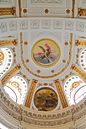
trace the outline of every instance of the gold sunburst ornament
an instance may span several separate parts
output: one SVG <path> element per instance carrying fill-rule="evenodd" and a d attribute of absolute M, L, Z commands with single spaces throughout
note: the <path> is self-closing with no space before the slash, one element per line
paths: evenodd
<path fill-rule="evenodd" d="M 43 67 L 49 67 L 54 65 L 59 61 L 61 54 L 60 47 L 59 46 L 54 40 L 50 39 L 43 39 L 39 40 L 34 44 L 32 48 L 32 53 L 31 51 L 32 55 L 32 58 L 35 63 L 35 64 L 39 65 Z"/>

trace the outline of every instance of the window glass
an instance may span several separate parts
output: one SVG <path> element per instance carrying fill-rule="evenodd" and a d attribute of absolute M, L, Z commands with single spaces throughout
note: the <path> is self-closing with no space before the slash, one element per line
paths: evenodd
<path fill-rule="evenodd" d="M 8 128 L 4 126 L 4 125 L 0 123 L 0 129 L 8 129 Z"/>
<path fill-rule="evenodd" d="M 85 97 L 86 97 L 86 84 L 85 83 L 80 77 L 76 76 L 72 76 L 66 80 L 64 87 L 65 93 L 68 99 L 70 105 L 75 104 L 79 102 Z"/>
<path fill-rule="evenodd" d="M 15 76 L 11 78 L 6 84 L 4 88 L 6 93 L 8 94 L 10 98 L 19 104 L 23 104 L 24 102 L 25 97 L 27 92 L 27 83 L 26 82 L 22 77 L 18 76 Z"/>

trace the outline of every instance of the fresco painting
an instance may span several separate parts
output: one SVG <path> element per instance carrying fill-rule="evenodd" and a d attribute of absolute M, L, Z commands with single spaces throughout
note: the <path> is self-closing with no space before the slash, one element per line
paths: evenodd
<path fill-rule="evenodd" d="M 58 62 L 58 61 L 60 58 L 61 52 L 60 54 L 60 49 L 58 45 L 54 40 L 48 39 L 42 39 L 38 41 L 37 41 L 33 47 L 32 50 L 32 57 L 35 62 L 43 66 L 49 66 L 53 65 Z"/>
<path fill-rule="evenodd" d="M 36 107 L 39 111 L 50 111 L 56 108 L 58 104 L 58 97 L 55 91 L 50 88 L 46 87 L 44 87 L 36 91 L 34 98 L 34 103 Z"/>

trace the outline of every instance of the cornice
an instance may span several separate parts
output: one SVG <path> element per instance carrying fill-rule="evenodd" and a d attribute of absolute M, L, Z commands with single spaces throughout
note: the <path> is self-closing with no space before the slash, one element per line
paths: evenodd
<path fill-rule="evenodd" d="M 67 122 L 72 122 L 72 117 L 73 115 L 73 119 L 76 121 L 80 119 L 81 118 L 86 115 L 86 100 L 84 100 L 80 103 L 74 106 L 69 107 L 57 112 L 57 111 L 50 112 L 46 113 L 39 111 L 41 112 L 37 112 L 33 110 L 27 108 L 23 106 L 21 106 L 21 110 L 20 111 L 20 106 L 13 102 L 8 98 L 7 97 L 2 89 L 0 89 L 0 108 L 9 115 L 9 117 L 15 118 L 14 119 L 19 121 L 24 122 L 30 125 L 44 126 L 48 127 L 47 126 L 49 127 L 54 126 L 65 124 L 69 123 Z M 22 121 L 21 118 L 21 111 L 22 113 Z"/>

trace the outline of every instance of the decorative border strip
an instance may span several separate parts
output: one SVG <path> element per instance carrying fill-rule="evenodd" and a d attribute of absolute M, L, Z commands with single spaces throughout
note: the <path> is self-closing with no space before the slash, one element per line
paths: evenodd
<path fill-rule="evenodd" d="M 86 33 L 86 20 L 84 19 L 80 19 L 64 18 L 45 18 L 47 17 L 41 18 L 33 18 L 30 17 L 26 18 L 14 18 L 4 19 L 0 19 L 0 34 L 4 33 L 3 34 L 13 33 L 17 32 L 15 33 L 28 31 L 28 29 L 30 30 L 31 28 L 31 32 L 33 30 L 37 30 L 42 28 L 42 24 L 44 20 L 45 21 L 49 22 L 49 28 L 47 29 L 52 30 L 50 29 L 58 30 L 62 30 L 67 31 L 71 33 L 72 31 L 72 34 L 75 30 L 75 32 Z M 51 24 L 52 22 L 52 26 L 51 28 Z"/>
<path fill-rule="evenodd" d="M 6 81 L 19 70 L 21 67 L 22 66 L 19 65 L 15 66 L 12 70 L 8 72 L 4 78 L 3 77 L 1 81 L 3 85 L 4 84 L 5 84 Z"/>
<path fill-rule="evenodd" d="M 63 91 L 62 88 L 61 84 L 60 84 L 59 80 L 56 80 L 54 81 L 57 89 L 57 91 L 59 95 L 63 108 L 69 107 L 68 106 L 68 104 Z"/>
<path fill-rule="evenodd" d="M 74 72 L 76 72 L 80 77 L 81 75 L 81 77 L 86 83 L 86 73 L 81 70 L 75 65 L 73 64 L 71 67 Z"/>
<path fill-rule="evenodd" d="M 16 8 L 14 7 L 10 8 L 0 8 L 0 16 L 7 15 L 15 15 L 16 13 Z"/>
<path fill-rule="evenodd" d="M 17 41 L 15 40 L 0 40 L 0 47 L 7 46 L 16 46 L 17 45 Z"/>
<path fill-rule="evenodd" d="M 36 80 L 32 80 L 32 82 L 29 90 L 28 93 L 25 104 L 25 106 L 30 108 L 31 103 L 33 95 L 36 85 L 38 81 Z"/>
<path fill-rule="evenodd" d="M 74 14 L 75 8 L 75 0 L 72 0 L 72 18 L 74 18 Z"/>
<path fill-rule="evenodd" d="M 76 46 L 86 46 L 86 40 L 76 40 L 76 44 L 75 42 Z"/>

